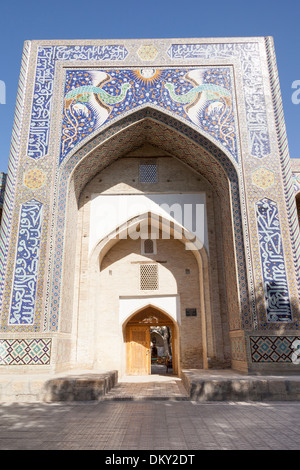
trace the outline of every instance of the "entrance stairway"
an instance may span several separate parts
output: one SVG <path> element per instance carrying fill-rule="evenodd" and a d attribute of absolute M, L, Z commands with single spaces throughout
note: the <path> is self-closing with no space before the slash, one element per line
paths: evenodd
<path fill-rule="evenodd" d="M 164 375 L 154 374 L 147 376 L 128 376 L 119 380 L 118 384 L 109 391 L 103 398 L 105 400 L 113 400 L 117 401 L 124 400 L 167 400 L 176 401 L 189 399 L 189 395 L 181 379 L 169 373 Z"/>
<path fill-rule="evenodd" d="M 292 376 L 266 376 L 246 375 L 230 370 L 188 370 L 183 372 L 181 379 L 171 374 L 156 374 L 148 376 L 138 377 L 126 377 L 122 379 L 104 396 L 104 400 L 166 400 L 177 401 L 184 400 L 208 402 L 217 401 L 229 401 L 244 402 L 257 401 L 261 402 L 274 401 L 300 401 L 300 378 L 298 375 Z"/>
<path fill-rule="evenodd" d="M 300 401 L 300 378 L 299 373 L 296 375 L 288 375 L 284 374 L 278 375 L 249 375 L 230 370 L 187 370 L 183 371 L 182 378 L 190 400 L 201 401 L 239 401 L 243 402 L 254 401 L 266 402 L 271 401 Z"/>
<path fill-rule="evenodd" d="M 50 377 L 35 375 L 29 376 L 25 374 L 0 376 L 0 402 L 52 402 L 132 400 L 162 400 L 179 401 L 184 400 L 208 402 L 221 401 L 247 402 L 252 401 L 266 402 L 271 401 L 300 401 L 300 375 L 249 375 L 230 370 L 183 370 L 180 378 L 174 375 L 171 370 L 154 370 L 150 376 L 129 376 L 118 378 L 117 371 L 102 372 L 92 371 L 75 371 Z"/>
<path fill-rule="evenodd" d="M 163 400 L 178 401 L 185 400 L 206 402 L 211 401 L 258 401 L 262 402 L 273 401 L 300 401 L 300 375 L 280 376 L 266 376 L 248 375 L 231 370 L 188 370 L 182 371 L 181 379 L 163 368 L 160 370 L 152 370 L 152 374 L 147 376 L 128 376 L 118 379 L 115 372 L 100 376 L 89 375 L 59 379 L 50 382 L 51 392 L 47 397 L 52 401 L 99 400 L 104 401 L 108 400 L 113 401 L 128 400 L 132 401 L 141 400 Z"/>

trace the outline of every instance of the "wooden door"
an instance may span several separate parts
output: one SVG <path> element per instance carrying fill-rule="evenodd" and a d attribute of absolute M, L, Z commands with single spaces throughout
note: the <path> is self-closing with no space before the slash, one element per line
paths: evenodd
<path fill-rule="evenodd" d="M 150 337 L 150 330 L 149 326 L 135 326 L 131 325 L 133 326 L 128 326 L 127 345 L 127 354 L 128 374 L 133 375 L 149 375 L 151 370 L 151 360 Z"/>

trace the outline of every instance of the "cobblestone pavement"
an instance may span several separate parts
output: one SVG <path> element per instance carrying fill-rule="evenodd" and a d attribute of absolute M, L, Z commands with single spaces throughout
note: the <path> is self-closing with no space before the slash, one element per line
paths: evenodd
<path fill-rule="evenodd" d="M 181 451 L 202 449 L 209 450 L 289 450 L 300 448 L 300 402 L 245 403 L 225 402 L 204 403 L 184 401 L 109 401 L 91 402 L 36 404 L 0 404 L 0 450 L 93 450 L 157 450 Z"/>

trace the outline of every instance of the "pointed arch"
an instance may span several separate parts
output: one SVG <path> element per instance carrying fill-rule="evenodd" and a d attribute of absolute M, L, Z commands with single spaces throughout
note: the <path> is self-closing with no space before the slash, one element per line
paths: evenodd
<path fill-rule="evenodd" d="M 122 325 L 124 330 L 126 328 L 127 324 L 134 321 L 139 323 L 141 322 L 145 322 L 153 324 L 155 323 L 160 324 L 164 324 L 175 323 L 177 322 L 172 312 L 168 312 L 168 307 L 163 308 L 154 302 L 152 301 L 156 299 L 149 300 L 149 298 L 144 298 L 137 309 L 133 309 L 128 315 L 124 320 Z M 143 318 L 143 313 L 147 314 L 149 312 L 146 310 L 150 310 L 152 309 L 158 312 L 158 316 L 157 321 L 147 317 Z"/>
<path fill-rule="evenodd" d="M 60 168 L 60 179 L 66 181 L 70 187 L 73 183 L 77 199 L 83 188 L 94 175 L 99 172 L 126 153 L 146 142 L 164 149 L 197 171 L 201 173 L 201 166 L 198 161 L 200 151 L 202 159 L 210 165 L 210 172 L 205 171 L 212 181 L 219 178 L 220 173 L 224 173 L 230 182 L 238 184 L 239 178 L 239 168 L 237 163 L 229 153 L 210 138 L 187 124 L 179 118 L 175 118 L 162 111 L 147 106 L 138 111 L 132 111 L 126 116 L 115 121 L 107 127 L 98 131 L 94 137 L 90 136 L 88 142 L 73 153 L 63 162 Z M 223 187 L 219 187 L 220 193 Z"/>
<path fill-rule="evenodd" d="M 170 221 L 162 216 L 151 218 L 151 214 L 147 212 L 136 217 L 128 221 L 115 229 L 103 239 L 100 240 L 94 248 L 90 256 L 90 262 L 91 270 L 97 270 L 101 271 L 102 262 L 105 256 L 120 240 L 124 240 L 124 236 L 129 228 L 131 229 L 143 223 L 148 224 L 149 218 L 156 224 L 155 227 L 167 232 L 174 240 L 174 235 L 178 234 L 177 240 L 190 250 L 196 261 L 198 268 L 200 303 L 201 307 L 200 312 L 202 329 L 203 359 L 204 368 L 207 368 L 208 364 L 207 360 L 209 355 L 213 355 L 213 324 L 211 303 L 210 288 L 209 259 L 207 251 L 203 243 L 199 240 L 188 230 L 182 231 L 182 227 L 175 221 L 170 224 Z M 178 304 L 178 299 L 172 299 L 173 307 L 169 310 L 160 308 L 160 303 L 152 299 L 152 304 L 147 295 L 137 302 L 143 305 L 139 308 L 133 308 L 132 312 L 121 316 L 121 320 L 123 331 L 131 317 L 151 304 L 153 308 L 157 308 L 170 317 L 175 326 L 176 336 L 178 339 L 178 325 L 181 321 L 180 316 L 180 308 Z"/>
<path fill-rule="evenodd" d="M 101 269 L 101 264 L 104 257 L 107 253 L 118 241 L 128 237 L 130 238 L 130 233 L 134 232 L 135 228 L 138 226 L 151 224 L 151 228 L 160 230 L 167 235 L 179 241 L 185 245 L 186 249 L 191 250 L 197 260 L 198 264 L 201 263 L 201 266 L 208 267 L 208 253 L 202 241 L 186 228 L 181 225 L 174 220 L 172 221 L 157 213 L 147 212 L 129 219 L 121 225 L 113 228 L 104 238 L 100 239 L 94 247 L 90 255 L 91 264 L 93 265 L 98 264 L 100 271 Z"/>
<path fill-rule="evenodd" d="M 165 150 L 190 168 L 206 178 L 219 196 L 222 207 L 222 217 L 233 222 L 233 236 L 236 249 L 237 268 L 239 272 L 238 276 L 247 279 L 247 272 L 244 249 L 241 239 L 243 228 L 239 187 L 239 175 L 234 164 L 226 154 L 201 134 L 185 124 L 159 111 L 146 108 L 138 112 L 134 112 L 116 122 L 75 153 L 67 161 L 63 163 L 57 176 L 57 200 L 53 234 L 54 258 L 52 264 L 54 270 L 52 276 L 51 297 L 45 306 L 50 310 L 50 330 L 58 330 L 57 303 L 64 294 L 60 295 L 63 263 L 62 258 L 62 252 L 68 257 L 74 243 L 70 239 L 69 244 L 70 248 L 66 247 L 65 233 L 75 233 L 76 216 L 80 194 L 85 186 L 94 176 L 123 155 L 147 142 Z M 249 316 L 248 286 L 243 283 L 243 291 L 240 295 L 241 309 L 241 316 Z M 53 307 L 55 317 L 54 322 L 52 317 Z"/>
<path fill-rule="evenodd" d="M 204 148 L 209 150 L 216 155 L 221 151 L 232 164 L 236 168 L 238 168 L 238 159 L 233 156 L 221 143 L 215 139 L 203 129 L 200 130 L 195 124 L 178 115 L 174 116 L 172 112 L 148 103 L 128 111 L 120 117 L 116 117 L 96 130 L 85 138 L 72 149 L 62 162 L 61 167 L 65 166 L 71 160 L 77 159 L 78 154 L 82 156 L 90 154 L 99 144 L 101 145 L 105 139 L 116 133 L 120 132 L 132 124 L 147 119 L 157 121 L 173 128 L 178 132 L 190 139 L 195 141 Z"/>
<path fill-rule="evenodd" d="M 151 326 L 164 326 L 171 330 L 172 365 L 174 374 L 180 374 L 180 363 L 179 332 L 178 323 L 173 318 L 171 313 L 157 305 L 154 305 L 152 299 L 150 303 L 145 299 L 144 305 L 131 313 L 125 320 L 123 324 L 123 336 L 127 346 L 126 357 L 126 367 L 128 373 L 131 363 L 132 344 L 130 344 L 131 335 L 130 332 L 132 328 L 137 330 L 142 329 L 143 331 L 148 330 L 149 339 L 150 341 L 150 334 L 149 336 Z"/>
<path fill-rule="evenodd" d="M 216 145 L 191 127 L 174 118 L 156 110 L 146 108 L 120 119 L 101 132 L 91 141 L 63 162 L 57 175 L 57 198 L 55 202 L 56 211 L 53 223 L 53 234 L 51 242 L 53 248 L 52 271 L 49 275 L 49 300 L 47 304 L 50 330 L 70 328 L 74 315 L 73 306 L 75 277 L 70 276 L 70 272 L 77 276 L 74 255 L 78 207 L 86 203 L 81 197 L 83 190 L 95 176 L 122 157 L 146 143 L 162 150 L 179 161 L 197 175 L 204 178 L 218 199 L 223 245 L 226 256 L 224 269 L 226 277 L 224 290 L 232 329 L 236 330 L 251 322 L 248 279 L 248 272 L 251 267 L 246 266 L 243 238 L 245 220 L 242 216 L 241 190 L 242 184 L 237 164 Z M 211 332 L 207 350 L 216 351 L 216 331 L 210 322 L 209 327 Z M 209 255 L 203 251 L 201 258 L 199 250 L 195 252 L 204 271 L 209 264 Z M 204 279 L 203 289 L 206 293 L 205 298 L 209 298 L 209 275 L 200 274 Z M 204 305 L 205 323 L 209 318 L 207 304 Z M 75 312 L 78 310 L 75 301 Z"/>

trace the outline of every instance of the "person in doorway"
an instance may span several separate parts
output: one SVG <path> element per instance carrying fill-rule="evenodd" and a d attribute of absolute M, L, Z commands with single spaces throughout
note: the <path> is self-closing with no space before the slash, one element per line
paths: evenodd
<path fill-rule="evenodd" d="M 168 369 L 172 369 L 172 356 L 169 352 L 166 357 L 166 373 L 168 373 Z"/>
<path fill-rule="evenodd" d="M 154 344 L 152 347 L 152 358 L 157 358 L 157 348 Z"/>

